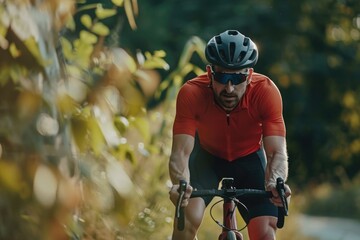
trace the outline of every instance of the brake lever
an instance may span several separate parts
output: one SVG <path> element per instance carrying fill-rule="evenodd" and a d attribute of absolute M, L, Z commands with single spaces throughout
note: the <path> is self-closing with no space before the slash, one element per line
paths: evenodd
<path fill-rule="evenodd" d="M 285 184 L 283 179 L 281 178 L 277 178 L 277 181 L 276 188 L 281 200 L 284 210 L 285 217 L 286 216 L 288 216 L 288 203 L 286 198 L 285 189 Z"/>
<path fill-rule="evenodd" d="M 285 216 L 288 216 L 288 203 L 286 198 L 285 189 L 285 184 L 283 179 L 281 178 L 277 178 L 276 188 L 280 198 L 283 206 L 282 207 L 278 207 L 278 217 L 277 226 L 279 229 L 283 227 L 285 222 Z"/>
<path fill-rule="evenodd" d="M 178 193 L 179 191 L 179 196 L 176 208 L 176 218 L 178 219 L 177 226 L 178 230 L 183 231 L 185 226 L 184 207 L 181 206 L 186 190 L 187 186 L 187 182 L 184 180 L 180 180 L 179 182 L 179 186 Z"/>

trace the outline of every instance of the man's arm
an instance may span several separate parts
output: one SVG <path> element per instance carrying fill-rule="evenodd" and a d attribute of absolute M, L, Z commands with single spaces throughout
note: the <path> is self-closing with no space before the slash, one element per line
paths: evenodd
<path fill-rule="evenodd" d="M 190 135 L 184 134 L 178 134 L 173 136 L 172 150 L 170 158 L 169 167 L 169 172 L 171 180 L 173 184 L 178 184 L 180 179 L 186 180 L 188 183 L 190 180 L 190 176 L 188 164 L 190 155 L 193 149 L 194 145 L 194 137 Z"/>
<path fill-rule="evenodd" d="M 286 146 L 286 138 L 281 136 L 266 136 L 263 140 L 264 147 L 267 159 L 267 163 L 265 173 L 265 183 L 266 189 L 272 191 L 273 195 L 272 201 L 275 205 L 280 206 L 282 205 L 277 193 L 276 186 L 276 181 L 279 176 L 286 182 L 288 175 L 288 158 Z M 287 197 L 291 195 L 291 191 L 289 187 L 285 184 L 285 189 Z"/>
<path fill-rule="evenodd" d="M 272 187 L 276 186 L 276 178 L 280 177 L 286 181 L 288 174 L 288 158 L 286 146 L 286 141 L 285 137 L 279 136 L 268 136 L 263 138 L 264 147 L 267 159 L 267 164 L 266 168 L 265 181 L 266 187 Z"/>

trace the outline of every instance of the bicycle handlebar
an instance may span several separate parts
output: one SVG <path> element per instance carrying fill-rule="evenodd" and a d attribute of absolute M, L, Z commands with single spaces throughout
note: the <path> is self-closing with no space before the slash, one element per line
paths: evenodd
<path fill-rule="evenodd" d="M 199 190 L 194 190 L 191 195 L 190 198 L 210 196 L 212 197 L 233 198 L 243 198 L 253 196 L 257 196 L 261 198 L 271 198 L 273 195 L 271 191 L 260 190 L 254 189 L 233 189 L 221 189 Z M 278 207 L 278 216 L 277 227 L 281 229 L 284 225 L 285 220 L 285 216 L 288 216 L 288 205 L 285 193 L 284 180 L 278 177 L 276 188 L 278 192 L 280 198 L 283 205 L 282 207 Z M 181 207 L 182 202 L 184 197 L 187 185 L 186 181 L 180 179 L 179 196 L 176 207 L 176 217 L 178 220 L 177 226 L 178 230 L 184 230 L 184 207 Z"/>

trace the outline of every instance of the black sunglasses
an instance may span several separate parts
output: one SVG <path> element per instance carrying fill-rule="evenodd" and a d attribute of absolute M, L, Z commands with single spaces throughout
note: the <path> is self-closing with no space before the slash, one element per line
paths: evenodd
<path fill-rule="evenodd" d="M 245 82 L 248 76 L 248 73 L 244 74 L 245 73 L 231 73 L 215 72 L 214 73 L 213 68 L 211 68 L 211 71 L 215 81 L 216 81 L 222 84 L 228 84 L 229 81 L 231 81 L 232 85 L 237 85 L 241 83 Z"/>

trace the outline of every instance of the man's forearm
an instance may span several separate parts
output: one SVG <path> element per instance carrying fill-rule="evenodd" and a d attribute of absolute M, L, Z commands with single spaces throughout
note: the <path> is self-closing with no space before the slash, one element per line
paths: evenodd
<path fill-rule="evenodd" d="M 286 152 L 278 152 L 271 156 L 268 156 L 268 162 L 266 168 L 266 172 L 265 181 L 266 187 L 275 186 L 276 186 L 276 181 L 278 177 L 281 177 L 285 182 L 288 176 L 288 158 Z"/>
<path fill-rule="evenodd" d="M 172 156 L 171 158 L 170 156 L 169 169 L 170 178 L 173 184 L 178 184 L 180 180 L 184 180 L 188 182 L 189 182 L 190 178 L 189 174 L 188 161 L 185 161 L 176 156 Z"/>

